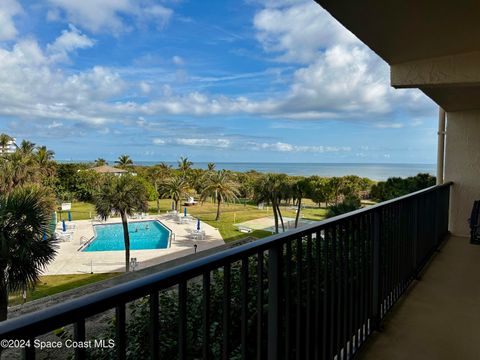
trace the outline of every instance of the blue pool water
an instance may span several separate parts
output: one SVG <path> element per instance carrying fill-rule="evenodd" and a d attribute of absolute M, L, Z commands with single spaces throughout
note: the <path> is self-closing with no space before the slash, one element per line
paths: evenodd
<path fill-rule="evenodd" d="M 130 250 L 161 249 L 168 248 L 170 231 L 157 221 L 143 221 L 139 222 L 130 222 L 128 225 L 130 237 Z M 111 224 L 94 225 L 96 235 L 92 241 L 82 251 L 90 252 L 93 251 L 106 251 L 125 250 L 124 241 L 123 227 L 121 223 Z"/>

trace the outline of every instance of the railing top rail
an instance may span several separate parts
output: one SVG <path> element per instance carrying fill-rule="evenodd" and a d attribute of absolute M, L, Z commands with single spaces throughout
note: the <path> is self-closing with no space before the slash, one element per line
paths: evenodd
<path fill-rule="evenodd" d="M 116 305 L 137 299 L 156 291 L 168 288 L 180 282 L 185 281 L 222 266 L 253 255 L 284 243 L 289 240 L 315 233 L 335 223 L 340 222 L 348 218 L 355 217 L 404 200 L 413 198 L 443 188 L 448 187 L 453 184 L 449 182 L 438 186 L 434 186 L 394 199 L 352 212 L 327 219 L 300 229 L 292 230 L 285 234 L 277 234 L 232 248 L 153 274 L 108 288 L 92 294 L 87 295 L 12 319 L 0 323 L 0 337 L 29 337 L 39 335 L 54 328 L 63 326 L 94 315 L 115 307 Z"/>

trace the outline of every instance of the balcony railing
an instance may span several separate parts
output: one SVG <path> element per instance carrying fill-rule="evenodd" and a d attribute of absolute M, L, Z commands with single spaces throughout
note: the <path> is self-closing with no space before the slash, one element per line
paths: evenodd
<path fill-rule="evenodd" d="M 115 342 L 114 357 L 125 360 L 130 339 L 126 330 L 130 317 L 127 304 L 138 299 L 148 299 L 149 341 L 149 356 L 154 359 L 162 357 L 160 342 L 162 331 L 160 319 L 165 308 L 159 305 L 159 293 L 167 291 L 174 295 L 178 315 L 175 333 L 176 358 L 202 358 L 284 359 L 346 359 L 352 357 L 378 326 L 385 315 L 419 273 L 435 252 L 448 230 L 449 193 L 451 183 L 430 188 L 373 206 L 323 221 L 314 225 L 245 244 L 151 275 L 106 289 L 102 291 L 0 323 L 0 339 L 28 339 L 32 345 L 23 349 L 26 359 L 36 358 L 32 340 L 63 326 L 73 325 L 73 338 L 78 341 L 86 340 L 86 319 L 114 309 Z M 188 307 L 192 299 L 191 288 L 192 283 L 200 290 L 194 295 L 201 299 L 198 328 L 192 329 Z M 218 307 L 212 308 L 213 287 L 221 289 L 221 301 Z M 75 358 L 86 358 L 88 349 L 75 349 Z"/>

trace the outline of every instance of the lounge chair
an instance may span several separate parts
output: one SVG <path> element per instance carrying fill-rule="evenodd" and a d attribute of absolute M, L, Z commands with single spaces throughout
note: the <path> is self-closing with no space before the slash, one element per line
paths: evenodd
<path fill-rule="evenodd" d="M 187 206 L 192 206 L 197 204 L 197 200 L 196 202 L 195 199 L 193 197 L 189 197 L 185 203 L 184 201 L 184 205 Z"/>
<path fill-rule="evenodd" d="M 73 234 L 70 232 L 61 232 L 57 231 L 56 233 L 55 231 L 55 237 L 59 240 L 63 242 L 71 241 L 73 237 Z"/>
<path fill-rule="evenodd" d="M 245 226 L 239 226 L 238 229 L 240 232 L 245 233 L 251 233 L 253 230 L 252 229 Z"/>
<path fill-rule="evenodd" d="M 474 204 L 472 210 L 470 219 L 468 220 L 470 227 L 471 234 L 470 243 L 475 244 L 480 244 L 480 200 L 476 200 L 478 201 L 474 201 Z"/>

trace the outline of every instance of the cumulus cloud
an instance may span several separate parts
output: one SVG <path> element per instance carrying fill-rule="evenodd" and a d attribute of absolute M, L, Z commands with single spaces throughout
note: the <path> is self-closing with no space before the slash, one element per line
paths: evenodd
<path fill-rule="evenodd" d="M 173 138 L 168 140 L 164 139 L 157 138 L 152 141 L 156 145 L 181 145 L 197 147 L 203 147 L 224 148 L 228 148 L 232 144 L 231 140 L 227 139 L 222 139 L 200 138 Z"/>
<path fill-rule="evenodd" d="M 267 150 L 283 152 L 295 152 L 318 153 L 341 152 L 347 152 L 351 151 L 351 147 L 316 146 L 318 145 L 295 145 L 288 143 L 281 142 L 269 143 L 261 143 L 249 142 L 250 147 L 256 150 Z"/>
<path fill-rule="evenodd" d="M 56 12 L 63 11 L 67 17 L 68 21 L 82 28 L 90 31 L 94 33 L 105 32 L 110 32 L 117 34 L 130 30 L 129 25 L 121 18 L 126 15 L 135 17 L 140 24 L 146 21 L 154 21 L 158 29 L 162 28 L 167 24 L 173 12 L 172 10 L 156 3 L 155 5 L 145 4 L 141 1 L 127 0 L 104 0 L 100 1 L 94 0 L 48 0 L 54 8 L 49 11 L 50 20 L 60 19 L 60 16 L 52 16 Z"/>
<path fill-rule="evenodd" d="M 177 145 L 193 147 L 207 147 L 223 149 L 227 148 L 231 148 L 258 151 L 267 151 L 289 153 L 329 153 L 350 152 L 351 148 L 347 146 L 337 146 L 307 145 L 298 145 L 282 142 L 265 142 L 247 141 L 231 138 L 158 138 L 153 139 L 153 144 L 158 145 Z"/>
<path fill-rule="evenodd" d="M 0 3 L 0 41 L 10 40 L 15 39 L 18 33 L 14 23 L 14 17 L 22 13 L 22 8 L 20 4 L 15 0 L 2 0 Z"/>
<path fill-rule="evenodd" d="M 34 118 L 59 119 L 69 119 L 76 120 L 91 124 L 100 124 L 108 121 L 108 101 L 113 97 L 121 93 L 125 89 L 125 84 L 118 74 L 108 68 L 97 66 L 85 71 L 72 74 L 67 74 L 54 66 L 47 51 L 42 50 L 36 41 L 30 39 L 18 41 L 11 49 L 0 49 L 0 115 Z"/>
<path fill-rule="evenodd" d="M 69 30 L 63 30 L 61 35 L 55 39 L 53 43 L 47 45 L 47 51 L 51 56 L 53 61 L 63 61 L 68 59 L 68 53 L 69 53 L 78 49 L 85 49 L 94 46 L 95 41 L 91 39 L 87 36 L 79 31 L 75 26 L 70 24 L 69 26 Z"/>

